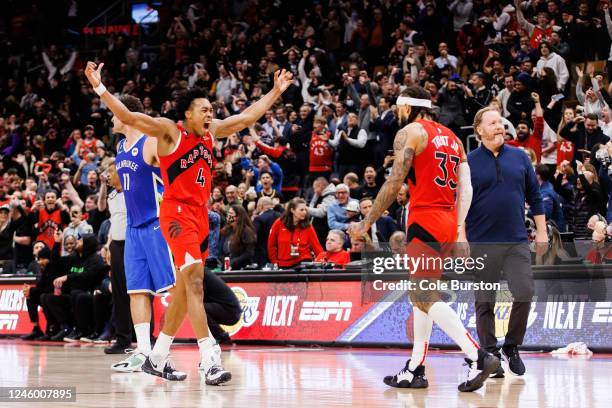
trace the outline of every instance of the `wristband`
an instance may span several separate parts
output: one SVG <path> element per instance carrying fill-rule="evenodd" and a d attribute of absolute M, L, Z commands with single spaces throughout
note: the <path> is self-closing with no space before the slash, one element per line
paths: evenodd
<path fill-rule="evenodd" d="M 103 93 L 106 92 L 107 89 L 106 88 L 102 82 L 100 82 L 100 84 L 96 87 L 94 89 L 94 93 L 95 91 L 98 96 L 102 96 Z"/>

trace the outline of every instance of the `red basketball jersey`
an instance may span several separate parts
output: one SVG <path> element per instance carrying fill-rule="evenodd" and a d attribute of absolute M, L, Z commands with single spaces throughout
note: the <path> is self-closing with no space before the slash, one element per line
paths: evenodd
<path fill-rule="evenodd" d="M 164 185 L 163 199 L 176 201 L 195 206 L 207 206 L 211 191 L 212 171 L 214 167 L 213 144 L 213 137 L 209 132 L 203 137 L 188 133 L 182 126 L 176 125 L 180 132 L 180 137 L 174 151 L 166 156 L 160 156 L 160 168 Z"/>
<path fill-rule="evenodd" d="M 408 179 L 410 202 L 410 209 L 444 207 L 449 208 L 455 206 L 455 200 L 458 176 L 457 177 L 458 167 L 461 161 L 461 154 L 460 141 L 452 131 L 436 122 L 425 120 L 417 120 L 416 122 L 422 125 L 428 134 L 428 142 L 426 148 L 418 155 L 414 157 Z"/>

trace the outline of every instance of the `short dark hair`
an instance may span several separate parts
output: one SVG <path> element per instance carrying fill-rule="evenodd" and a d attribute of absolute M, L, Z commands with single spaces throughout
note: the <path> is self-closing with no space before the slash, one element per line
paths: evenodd
<path fill-rule="evenodd" d="M 135 112 L 144 113 L 144 107 L 141 101 L 137 98 L 131 95 L 125 94 L 119 97 L 120 102 L 122 102 L 130 112 Z"/>
<path fill-rule="evenodd" d="M 261 171 L 259 175 L 259 179 L 261 179 L 262 176 L 266 174 L 269 175 L 274 181 L 274 178 L 271 172 L 267 171 Z"/>
<path fill-rule="evenodd" d="M 531 128 L 529 122 L 525 120 L 520 120 L 517 122 L 517 126 L 523 124 L 527 126 L 527 128 Z"/>
<path fill-rule="evenodd" d="M 585 119 L 588 119 L 598 121 L 599 119 L 597 115 L 598 114 L 592 113 L 588 113 L 585 117 Z"/>
<path fill-rule="evenodd" d="M 178 94 L 176 108 L 179 119 L 184 120 L 185 118 L 185 112 L 189 110 L 194 100 L 202 98 L 206 100 L 208 96 L 207 93 L 203 88 L 195 87 L 190 89 L 183 91 Z"/>
<path fill-rule="evenodd" d="M 539 175 L 543 182 L 545 182 L 550 181 L 551 177 L 551 172 L 548 166 L 544 164 L 539 164 L 535 169 L 536 174 Z"/>

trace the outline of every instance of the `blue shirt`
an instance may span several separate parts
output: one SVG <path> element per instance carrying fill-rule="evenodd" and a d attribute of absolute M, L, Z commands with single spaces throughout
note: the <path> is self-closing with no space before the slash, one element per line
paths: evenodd
<path fill-rule="evenodd" d="M 466 230 L 468 242 L 507 243 L 528 242 L 527 232 L 525 226 L 525 202 L 529 203 L 530 209 L 533 215 L 544 215 L 542 198 L 534 169 L 527 154 L 521 149 L 503 144 L 497 157 L 482 145 L 468 154 L 468 161 L 471 171 L 471 180 L 473 188 L 473 194 L 472 203 L 466 219 Z"/>
<path fill-rule="evenodd" d="M 127 212 L 128 227 L 137 227 L 145 224 L 158 217 L 159 211 L 159 202 L 163 193 L 163 183 L 161 177 L 160 168 L 149 165 L 145 160 L 143 154 L 144 143 L 147 137 L 143 135 L 135 142 L 133 146 L 127 146 L 127 139 L 120 140 L 117 150 L 117 155 L 115 161 L 116 168 L 118 173 L 124 194 Z"/>

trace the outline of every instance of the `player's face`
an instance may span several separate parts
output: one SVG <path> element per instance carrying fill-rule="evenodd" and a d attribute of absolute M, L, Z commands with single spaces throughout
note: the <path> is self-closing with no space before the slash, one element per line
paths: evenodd
<path fill-rule="evenodd" d="M 338 252 L 342 249 L 343 243 L 343 242 L 337 234 L 333 233 L 329 233 L 326 240 L 326 250 L 330 252 Z"/>
<path fill-rule="evenodd" d="M 483 141 L 494 141 L 498 138 L 504 139 L 505 131 L 501 117 L 498 111 L 488 111 L 483 114 L 481 123 L 478 125 L 477 129 L 478 133 Z"/>
<path fill-rule="evenodd" d="M 116 116 L 113 116 L 111 120 L 112 120 L 113 126 L 112 131 L 115 133 L 119 133 L 124 134 L 126 129 L 125 128 L 125 124 L 119 120 Z"/>
<path fill-rule="evenodd" d="M 210 102 L 204 98 L 200 98 L 193 100 L 189 110 L 185 112 L 186 121 L 189 127 L 195 131 L 197 135 L 203 136 L 208 130 L 213 119 L 213 108 Z"/>
<path fill-rule="evenodd" d="M 399 106 L 398 107 L 398 117 L 400 125 L 402 128 L 409 124 L 408 119 L 410 115 L 411 109 L 411 107 L 407 105 L 401 105 Z"/>

